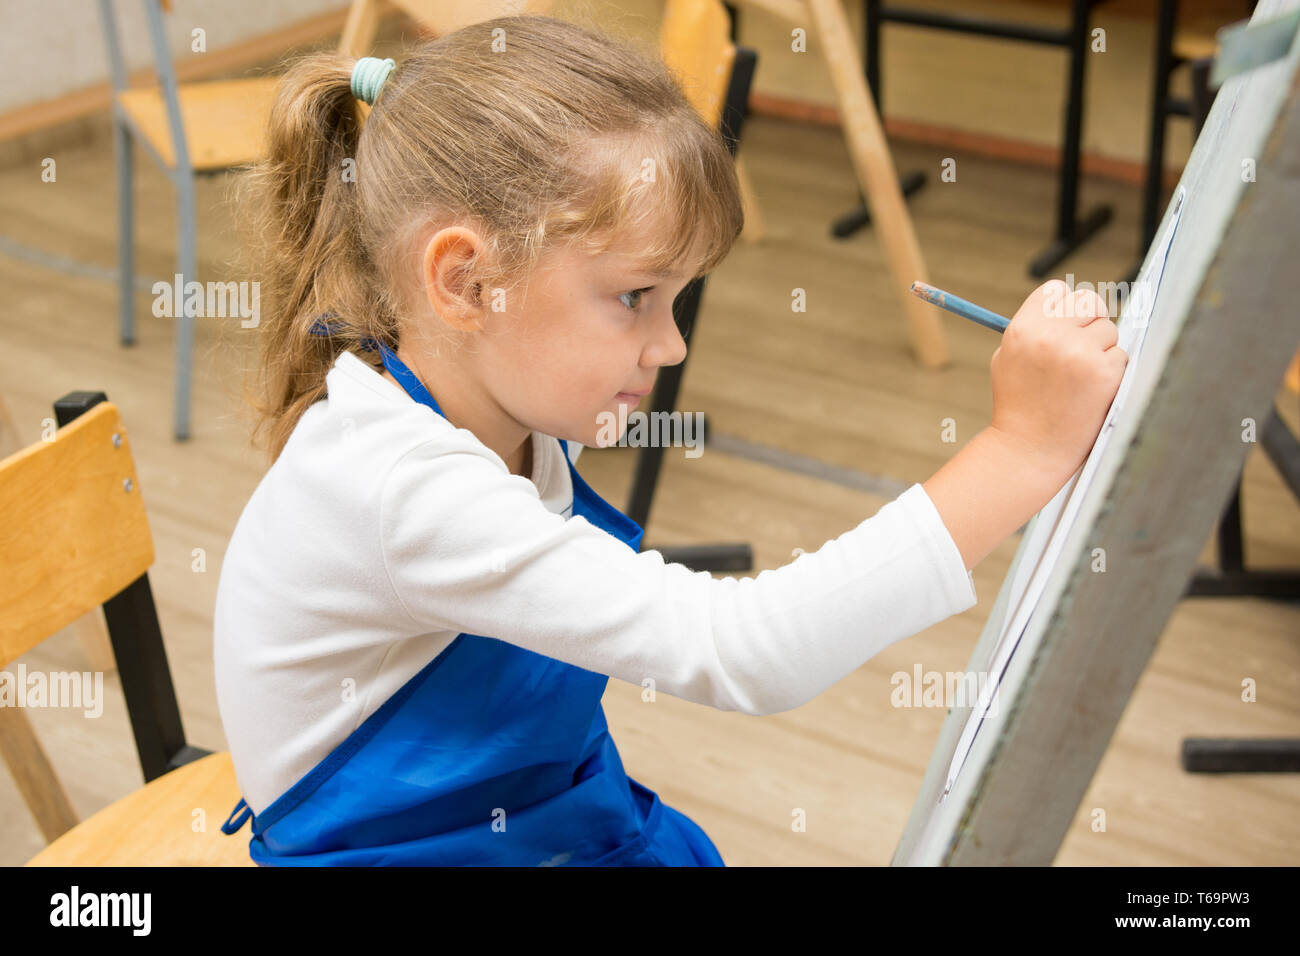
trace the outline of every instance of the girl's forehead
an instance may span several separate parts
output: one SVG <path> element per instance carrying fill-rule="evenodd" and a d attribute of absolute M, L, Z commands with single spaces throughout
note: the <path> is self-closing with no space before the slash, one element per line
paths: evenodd
<path fill-rule="evenodd" d="M 678 244 L 673 241 L 682 227 L 674 222 L 667 222 L 661 214 L 620 231 L 618 235 L 605 239 L 597 258 L 601 265 L 657 281 L 685 274 L 702 256 L 698 243 L 692 243 L 689 248 L 676 249 L 676 258 L 671 262 L 665 262 L 667 251 Z"/>
<path fill-rule="evenodd" d="M 654 283 L 685 274 L 686 266 L 680 263 L 666 268 L 645 257 L 644 249 L 626 245 L 616 250 L 611 249 L 592 258 L 592 266 L 600 271 L 633 277 Z"/>

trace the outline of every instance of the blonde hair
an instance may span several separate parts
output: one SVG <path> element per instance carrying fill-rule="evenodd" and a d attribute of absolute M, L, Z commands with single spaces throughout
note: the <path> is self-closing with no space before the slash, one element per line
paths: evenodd
<path fill-rule="evenodd" d="M 724 258 L 744 225 L 734 161 L 719 133 L 700 118 L 662 62 L 599 33 L 556 18 L 532 15 L 486 20 L 425 43 L 398 61 L 363 124 L 350 85 L 354 59 L 323 52 L 299 59 L 283 77 L 270 115 L 268 154 L 240 185 L 240 203 L 254 218 L 252 260 L 264 281 L 259 387 L 247 395 L 256 415 L 254 441 L 264 432 L 274 461 L 305 410 L 326 395 L 325 377 L 341 350 L 352 350 L 375 365 L 362 343 L 372 337 L 396 349 L 414 265 L 412 240 L 430 224 L 469 226 L 481 237 L 487 254 L 471 263 L 474 281 L 489 289 L 527 280 L 548 251 L 575 243 L 595 254 L 622 240 L 636 242 L 648 268 L 704 276 Z M 309 331 L 320 317 L 329 315 L 334 333 L 323 337 Z M 503 37 L 506 52 L 493 50 Z"/>

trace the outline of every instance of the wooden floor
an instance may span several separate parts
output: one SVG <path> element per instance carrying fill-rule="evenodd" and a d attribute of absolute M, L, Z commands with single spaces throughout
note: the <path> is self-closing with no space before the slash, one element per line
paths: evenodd
<path fill-rule="evenodd" d="M 900 488 L 929 476 L 988 421 L 991 411 L 988 364 L 997 336 L 956 318 L 945 323 L 957 361 L 941 373 L 914 364 L 874 234 L 833 241 L 827 224 L 857 196 L 850 163 L 838 131 L 755 118 L 746 129 L 744 151 L 771 234 L 758 246 L 741 245 L 710 279 L 680 408 L 705 412 L 717 431 L 881 477 Z M 200 320 L 192 441 L 171 441 L 173 329 L 149 313 L 149 292 L 138 295 L 139 345 L 126 350 L 116 343 L 115 285 L 93 270 L 71 275 L 45 260 L 60 255 L 104 271 L 116 265 L 113 161 L 107 138 L 58 150 L 57 183 L 41 183 L 38 161 L 0 170 L 1 388 L 25 443 L 37 440 L 53 399 L 73 389 L 102 389 L 119 405 L 129 430 L 158 551 L 151 577 L 189 740 L 208 749 L 225 748 L 213 687 L 210 626 L 224 545 L 265 464 L 249 444 L 239 402 L 240 373 L 251 359 L 254 333 L 229 320 Z M 945 710 L 891 708 L 891 673 L 964 668 L 1019 541 L 1012 537 L 974 570 L 979 605 L 891 648 L 802 708 L 765 718 L 723 713 L 661 695 L 655 704 L 641 703 L 640 688 L 612 680 L 604 701 L 628 772 L 703 825 L 730 864 L 887 864 L 918 792 Z M 1179 770 L 1178 753 L 1184 735 L 1300 736 L 1300 608 L 1258 600 L 1184 601 L 1168 626 L 1056 861 L 1063 864 L 1294 864 L 1300 857 L 1300 776 L 1192 776 Z M 780 566 L 862 522 L 890 499 L 715 451 L 693 460 L 670 453 L 646 539 L 652 545 L 749 540 L 758 570 Z M 897 148 L 900 167 L 932 170 L 931 183 L 910 201 L 933 281 L 1009 315 L 1034 285 L 1024 267 L 1051 234 L 1056 179 L 1050 171 L 958 156 L 958 182 L 938 182 L 943 149 Z M 118 684 L 109 678 L 103 716 L 96 721 L 55 709 L 29 712 L 80 814 L 89 815 L 142 783 Z M 1252 451 L 1244 473 L 1247 559 L 1261 566 L 1300 566 L 1300 509 L 1261 452 Z M 1138 195 L 1133 188 L 1087 181 L 1082 201 L 1114 203 L 1116 221 L 1061 269 L 1089 282 L 1121 279 L 1136 256 Z M 138 272 L 152 280 L 173 274 L 173 202 L 165 179 L 138 153 Z M 224 175 L 199 183 L 201 279 L 245 279 L 228 264 L 237 248 Z M 0 863 L 20 864 L 44 846 L 8 775 L 0 772 Z M 633 450 L 584 451 L 581 470 L 593 486 L 620 507 L 625 503 Z M 29 669 L 85 669 L 79 646 L 65 631 L 22 659 Z M 1287 423 L 1298 428 L 1296 396 L 1278 392 Z M 1239 701 L 1243 677 L 1259 679 L 1258 703 Z M 940 441 L 940 420 L 956 420 L 958 445 Z M 791 289 L 806 289 L 808 312 L 791 313 Z M 1107 832 L 1092 833 L 1089 822 L 1098 806 L 1106 811 Z M 807 832 L 791 832 L 795 809 L 806 811 Z M 207 570 L 194 571 L 195 549 L 203 549 Z M 29 260 L 12 243 L 45 254 Z"/>

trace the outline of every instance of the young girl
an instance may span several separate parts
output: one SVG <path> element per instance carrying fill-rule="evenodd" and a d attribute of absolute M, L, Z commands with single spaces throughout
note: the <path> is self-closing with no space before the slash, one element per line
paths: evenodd
<path fill-rule="evenodd" d="M 801 706 L 888 645 L 976 604 L 971 568 L 1048 502 L 1086 458 L 1128 360 L 1095 294 L 1049 315 L 1050 283 L 1025 301 L 992 358 L 994 421 L 940 470 L 816 552 L 751 579 L 716 578 L 639 550 L 643 530 L 593 492 L 574 468 L 579 449 L 653 387 L 657 368 L 682 362 L 686 350 L 671 313 L 675 296 L 724 257 L 743 226 L 734 162 L 718 134 L 699 119 L 661 63 L 556 18 L 518 17 L 482 22 L 426 44 L 402 63 L 315 54 L 286 74 L 271 119 L 269 157 L 252 179 L 266 245 L 259 266 L 273 307 L 262 327 L 266 387 L 260 408 L 274 461 L 242 513 L 223 563 L 215 612 L 215 671 L 220 711 L 243 796 L 222 829 L 233 834 L 252 815 L 251 857 L 262 865 L 561 864 L 722 865 L 721 856 L 700 827 L 626 774 L 600 705 L 609 675 L 716 708 L 761 716 Z M 357 100 L 374 103 L 363 123 Z"/>

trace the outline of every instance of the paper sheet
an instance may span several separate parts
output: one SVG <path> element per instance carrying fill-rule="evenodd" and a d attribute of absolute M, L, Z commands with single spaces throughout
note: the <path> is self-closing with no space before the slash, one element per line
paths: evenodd
<path fill-rule="evenodd" d="M 993 651 L 991 672 L 980 697 L 967 720 L 953 756 L 939 803 L 947 796 L 971 749 L 975 738 L 996 697 L 1011 658 L 1030 621 L 1087 490 L 1125 402 L 1138 367 L 1143 344 L 1185 198 L 1185 188 L 1180 188 L 1174 200 L 1172 217 L 1159 243 L 1150 269 L 1130 295 L 1128 306 L 1133 311 L 1120 326 L 1118 344 L 1130 356 L 1122 380 L 1088 459 L 1041 512 L 1034 526 L 1024 554 L 1041 556 L 1036 562 L 1021 562 L 1009 595 L 1005 624 Z"/>

